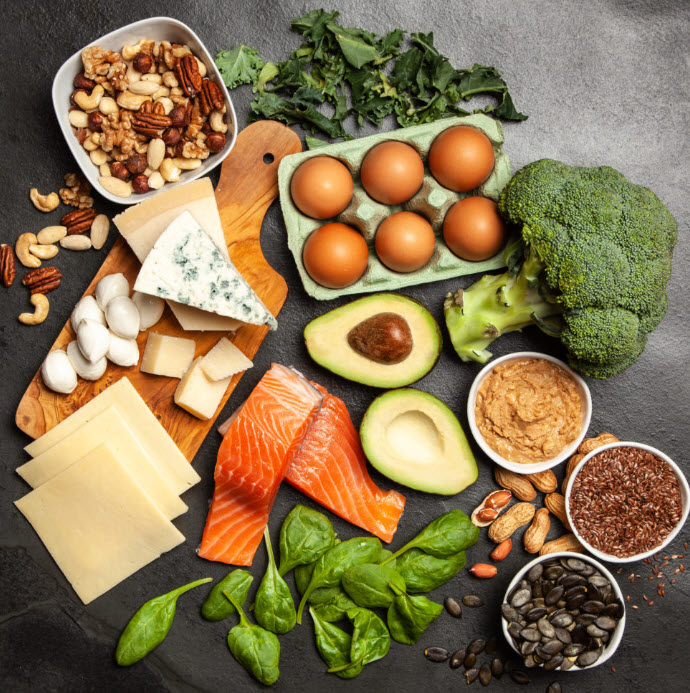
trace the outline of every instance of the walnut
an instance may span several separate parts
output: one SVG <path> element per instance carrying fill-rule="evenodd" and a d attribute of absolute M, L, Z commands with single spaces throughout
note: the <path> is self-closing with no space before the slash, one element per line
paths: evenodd
<path fill-rule="evenodd" d="M 126 109 L 122 109 L 116 113 L 111 114 L 102 122 L 102 134 L 100 144 L 104 151 L 111 152 L 114 159 L 118 161 L 123 161 L 127 159 L 134 153 L 144 153 L 137 150 L 137 145 L 145 144 L 147 138 L 133 130 L 131 122 L 133 113 Z"/>
<path fill-rule="evenodd" d="M 203 126 L 205 118 L 202 113 L 199 102 L 195 98 L 192 108 L 188 126 L 185 130 L 184 137 L 191 140 L 196 138 Z"/>
<path fill-rule="evenodd" d="M 181 149 L 181 153 L 182 157 L 192 159 L 207 159 L 210 153 L 204 142 L 200 138 L 195 141 L 186 141 Z"/>
<path fill-rule="evenodd" d="M 112 93 L 111 90 L 122 91 L 126 89 L 128 83 L 125 76 L 127 67 L 119 53 L 97 46 L 92 46 L 82 50 L 82 59 L 85 77 L 103 85 L 104 89 Z M 107 84 L 110 89 L 105 89 Z"/>
<path fill-rule="evenodd" d="M 91 185 L 79 174 L 73 173 L 69 173 L 64 176 L 66 187 L 59 190 L 59 194 L 61 199 L 65 204 L 76 207 L 79 209 L 92 208 L 94 200 L 90 195 L 91 191 Z"/>

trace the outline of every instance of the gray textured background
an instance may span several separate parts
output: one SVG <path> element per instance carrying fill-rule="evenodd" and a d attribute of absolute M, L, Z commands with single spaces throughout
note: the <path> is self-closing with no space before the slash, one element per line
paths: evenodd
<path fill-rule="evenodd" d="M 662 448 L 689 472 L 687 299 L 689 247 L 688 243 L 689 7 L 687 0 L 646 1 L 595 0 L 448 2 L 443 0 L 376 2 L 338 0 L 342 23 L 383 33 L 394 28 L 435 33 L 437 46 L 460 68 L 476 62 L 496 66 L 507 80 L 517 107 L 531 115 L 526 123 L 506 125 L 506 148 L 516 168 L 545 155 L 580 165 L 608 164 L 657 192 L 679 221 L 680 239 L 675 256 L 668 314 L 637 364 L 610 382 L 591 382 L 594 409 L 591 432 L 608 431 Z M 56 262 L 67 278 L 51 299 L 51 315 L 41 327 L 22 327 L 15 318 L 27 305 L 24 289 L 0 290 L 0 343 L 2 350 L 0 420 L 0 685 L 4 690 L 110 691 L 259 689 L 232 659 L 225 644 L 227 625 L 204 623 L 197 614 L 203 591 L 183 596 L 173 628 L 165 643 L 142 663 L 126 670 L 117 669 L 112 656 L 118 633 L 142 601 L 200 576 L 223 577 L 226 567 L 200 560 L 194 553 L 202 532 L 219 438 L 211 433 L 194 462 L 204 481 L 184 496 L 191 510 L 176 523 L 188 541 L 85 608 L 80 603 L 30 527 L 11 503 L 29 490 L 13 470 L 26 459 L 21 449 L 28 441 L 14 426 L 14 410 L 30 379 L 104 257 L 106 250 L 81 254 L 62 251 Z M 213 52 L 242 42 L 255 46 L 266 59 L 281 60 L 300 43 L 289 31 L 289 20 L 312 8 L 312 3 L 194 2 L 71 2 L 4 3 L 0 69 L 2 115 L 0 187 L 3 203 L 0 239 L 11 244 L 20 232 L 36 231 L 60 215 L 40 216 L 28 201 L 28 189 L 57 190 L 65 172 L 76 169 L 55 122 L 50 96 L 52 77 L 64 59 L 88 42 L 126 22 L 165 13 L 188 23 Z M 465 572 L 437 591 L 436 598 L 479 592 L 488 604 L 456 621 L 442 615 L 415 647 L 393 644 L 389 655 L 351 682 L 327 676 L 313 645 L 310 624 L 281 637 L 283 652 L 278 690 L 445 690 L 466 685 L 460 673 L 424 660 L 424 646 L 460 647 L 472 637 L 498 632 L 499 597 L 526 556 L 519 548 L 500 567 L 500 577 L 480 584 Z M 608 664 L 585 673 L 534 673 L 532 687 L 543 691 L 552 679 L 571 691 L 686 690 L 689 571 L 652 607 L 628 612 L 628 626 L 620 650 Z M 262 238 L 265 255 L 291 286 L 278 334 L 270 335 L 225 412 L 246 396 L 272 360 L 294 364 L 345 398 L 357 423 L 376 392 L 330 376 L 310 363 L 300 340 L 305 321 L 336 305 L 307 300 L 286 246 L 279 210 L 275 204 L 266 217 Z M 407 540 L 430 519 L 453 506 L 470 511 L 492 486 L 488 462 L 479 455 L 480 481 L 457 498 L 442 499 L 403 489 L 409 501 L 398 534 Z M 479 367 L 460 363 L 447 345 L 438 366 L 418 385 L 441 397 L 465 420 L 463 411 L 469 386 Z M 559 346 L 531 329 L 497 342 L 495 354 L 533 347 L 559 355 Z M 441 320 L 441 300 L 448 289 L 470 283 L 466 278 L 408 290 Z M 305 499 L 287 486 L 281 490 L 270 523 L 274 535 L 291 506 Z M 635 604 L 654 591 L 651 582 L 628 583 L 625 568 L 619 582 Z M 251 93 L 245 87 L 233 93 L 240 123 L 244 124 Z M 482 561 L 490 549 L 484 537 L 468 557 L 471 562 Z M 333 522 L 343 538 L 357 534 L 346 522 Z M 678 552 L 690 532 L 686 529 L 669 549 Z M 258 577 L 266 561 L 260 549 L 253 570 Z M 493 688 L 521 690 L 506 677 Z M 98 209 L 114 215 L 116 207 L 97 200 Z"/>

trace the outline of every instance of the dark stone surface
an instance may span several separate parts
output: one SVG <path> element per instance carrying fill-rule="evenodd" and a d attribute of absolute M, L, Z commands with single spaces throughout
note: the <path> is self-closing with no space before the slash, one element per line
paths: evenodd
<path fill-rule="evenodd" d="M 497 66 L 507 80 L 517 106 L 531 115 L 526 123 L 506 125 L 506 147 L 515 168 L 545 155 L 582 165 L 610 164 L 656 192 L 680 221 L 680 240 L 675 256 L 668 314 L 637 364 L 610 382 L 591 382 L 594 410 L 591 432 L 608 431 L 662 448 L 688 471 L 689 355 L 686 298 L 688 280 L 688 55 L 690 16 L 687 0 L 599 0 L 536 2 L 509 0 L 454 3 L 437 0 L 379 3 L 339 0 L 343 24 L 383 32 L 399 26 L 410 31 L 434 31 L 438 47 L 460 68 L 476 62 Z M 204 591 L 183 596 L 170 637 L 152 656 L 129 670 L 118 670 L 112 657 L 118 633 L 142 601 L 195 578 L 225 575 L 225 566 L 200 560 L 195 553 L 204 523 L 219 438 L 211 433 L 194 462 L 204 481 L 184 496 L 191 510 L 176 523 L 188 541 L 88 606 L 83 607 L 35 534 L 11 503 L 29 490 L 13 470 L 26 459 L 22 448 L 28 441 L 14 426 L 14 412 L 24 389 L 108 250 L 83 254 L 62 252 L 56 262 L 68 279 L 51 298 L 51 315 L 41 327 L 21 327 L 15 317 L 28 306 L 24 289 L 0 290 L 1 397 L 0 402 L 0 687 L 11 691 L 259 690 L 228 653 L 225 640 L 228 625 L 203 623 L 197 613 Z M 1 142 L 2 241 L 12 243 L 18 234 L 58 222 L 60 211 L 43 217 L 29 204 L 28 189 L 57 190 L 65 172 L 77 169 L 55 123 L 50 94 L 52 78 L 62 61 L 89 41 L 127 22 L 160 13 L 181 19 L 197 31 L 212 52 L 239 43 L 252 44 L 268 59 L 281 60 L 298 45 L 288 21 L 312 6 L 307 3 L 193 2 L 73 2 L 4 3 L 0 76 L 3 122 Z M 513 573 L 528 559 L 518 545 L 492 581 L 478 582 L 465 572 L 432 596 L 482 594 L 487 606 L 466 612 L 460 622 L 443 614 L 414 648 L 393 644 L 389 655 L 351 682 L 327 676 L 312 643 L 312 628 L 308 624 L 281 638 L 283 652 L 278 690 L 444 690 L 465 685 L 460 672 L 425 661 L 422 648 L 437 644 L 453 650 L 477 636 L 499 632 L 499 600 Z M 559 680 L 566 691 L 685 690 L 689 573 L 682 574 L 650 608 L 641 597 L 657 592 L 646 565 L 625 566 L 618 580 L 640 610 L 629 610 L 625 639 L 609 664 L 580 674 L 534 672 L 533 690 L 544 690 L 550 681 Z M 309 362 L 300 335 L 305 322 L 334 306 L 307 299 L 286 246 L 280 211 L 275 204 L 267 215 L 262 238 L 266 256 L 291 286 L 278 334 L 270 335 L 228 406 L 226 414 L 248 394 L 272 360 L 292 363 L 345 399 L 357 423 L 376 391 L 332 377 Z M 479 454 L 480 481 L 456 498 L 441 498 L 403 489 L 408 499 L 396 546 L 441 512 L 457 506 L 469 512 L 492 486 L 489 463 Z M 466 423 L 465 400 L 477 366 L 460 363 L 447 345 L 438 366 L 418 385 L 444 399 Z M 532 348 L 560 355 L 559 346 L 531 329 L 498 341 L 495 354 Z M 441 299 L 448 289 L 470 283 L 466 279 L 410 289 L 407 293 L 422 301 L 441 320 Z M 305 499 L 289 486 L 281 489 L 270 523 L 274 534 L 290 508 Z M 233 92 L 240 123 L 245 121 L 251 96 L 248 87 Z M 491 548 L 484 536 L 470 554 L 469 562 L 483 561 Z M 334 523 L 342 538 L 358 533 L 337 518 Z M 253 573 L 258 577 L 265 566 L 264 550 L 259 550 Z M 686 529 L 668 550 L 681 553 Z M 113 215 L 117 207 L 97 200 L 98 209 Z M 506 675 L 498 687 L 520 690 Z M 632 570 L 642 575 L 633 585 L 625 578 Z M 384 488 L 392 484 L 374 474 Z M 562 531 L 554 521 L 552 537 Z"/>

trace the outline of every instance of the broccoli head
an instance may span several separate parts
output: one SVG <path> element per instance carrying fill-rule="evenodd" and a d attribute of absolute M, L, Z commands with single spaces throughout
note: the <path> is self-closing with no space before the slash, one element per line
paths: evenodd
<path fill-rule="evenodd" d="M 535 323 L 548 334 L 559 337 L 566 348 L 571 366 L 585 375 L 601 379 L 616 375 L 632 364 L 644 350 L 647 334 L 655 329 L 667 311 L 666 285 L 671 273 L 672 252 L 677 239 L 677 225 L 672 215 L 650 189 L 629 183 L 623 175 L 610 167 L 582 168 L 547 159 L 531 163 L 517 172 L 502 192 L 498 204 L 502 217 L 520 233 L 520 239 L 506 250 L 507 273 L 486 276 L 468 288 L 447 296 L 444 312 L 453 345 L 463 360 L 485 362 L 492 356 L 486 348 L 500 335 Z"/>

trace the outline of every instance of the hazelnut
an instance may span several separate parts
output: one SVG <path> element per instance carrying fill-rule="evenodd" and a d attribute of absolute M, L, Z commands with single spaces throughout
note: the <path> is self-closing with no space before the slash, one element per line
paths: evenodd
<path fill-rule="evenodd" d="M 226 134 L 219 132 L 214 132 L 209 134 L 206 140 L 206 145 L 209 150 L 214 153 L 218 153 L 222 150 L 226 143 Z"/>
<path fill-rule="evenodd" d="M 170 127 L 165 130 L 162 137 L 163 140 L 166 145 L 173 146 L 179 142 L 180 138 L 180 130 L 174 127 Z"/>
<path fill-rule="evenodd" d="M 69 99 L 70 103 L 71 106 L 76 107 L 77 105 L 75 101 L 75 95 L 81 92 L 88 96 L 89 94 L 88 90 L 84 89 L 75 89 L 71 94 Z"/>
<path fill-rule="evenodd" d="M 121 180 L 126 181 L 130 179 L 130 174 L 126 167 L 124 163 L 116 161 L 112 163 L 110 167 L 111 175 Z"/>
<path fill-rule="evenodd" d="M 95 132 L 100 132 L 102 128 L 104 117 L 100 112 L 95 111 L 88 114 L 88 125 L 89 129 Z"/>
<path fill-rule="evenodd" d="M 148 73 L 152 66 L 152 58 L 150 54 L 142 52 L 138 52 L 134 57 L 133 62 L 133 66 L 135 70 L 143 74 Z"/>
<path fill-rule="evenodd" d="M 91 80 L 86 78 L 83 72 L 77 74 L 74 79 L 73 84 L 76 89 L 81 89 L 85 90 L 89 92 L 94 88 L 95 82 Z"/>
<path fill-rule="evenodd" d="M 177 106 L 172 109 L 168 115 L 172 122 L 173 126 L 178 128 L 183 127 L 187 124 L 188 120 L 186 107 L 182 106 Z"/>
<path fill-rule="evenodd" d="M 146 175 L 142 173 L 134 177 L 132 181 L 132 185 L 135 192 L 140 194 L 144 193 L 149 192 L 150 189 L 148 179 Z"/>
<path fill-rule="evenodd" d="M 147 159 L 145 155 L 139 154 L 133 154 L 126 162 L 126 167 L 129 172 L 133 175 L 140 174 L 144 172 L 147 166 Z"/>

